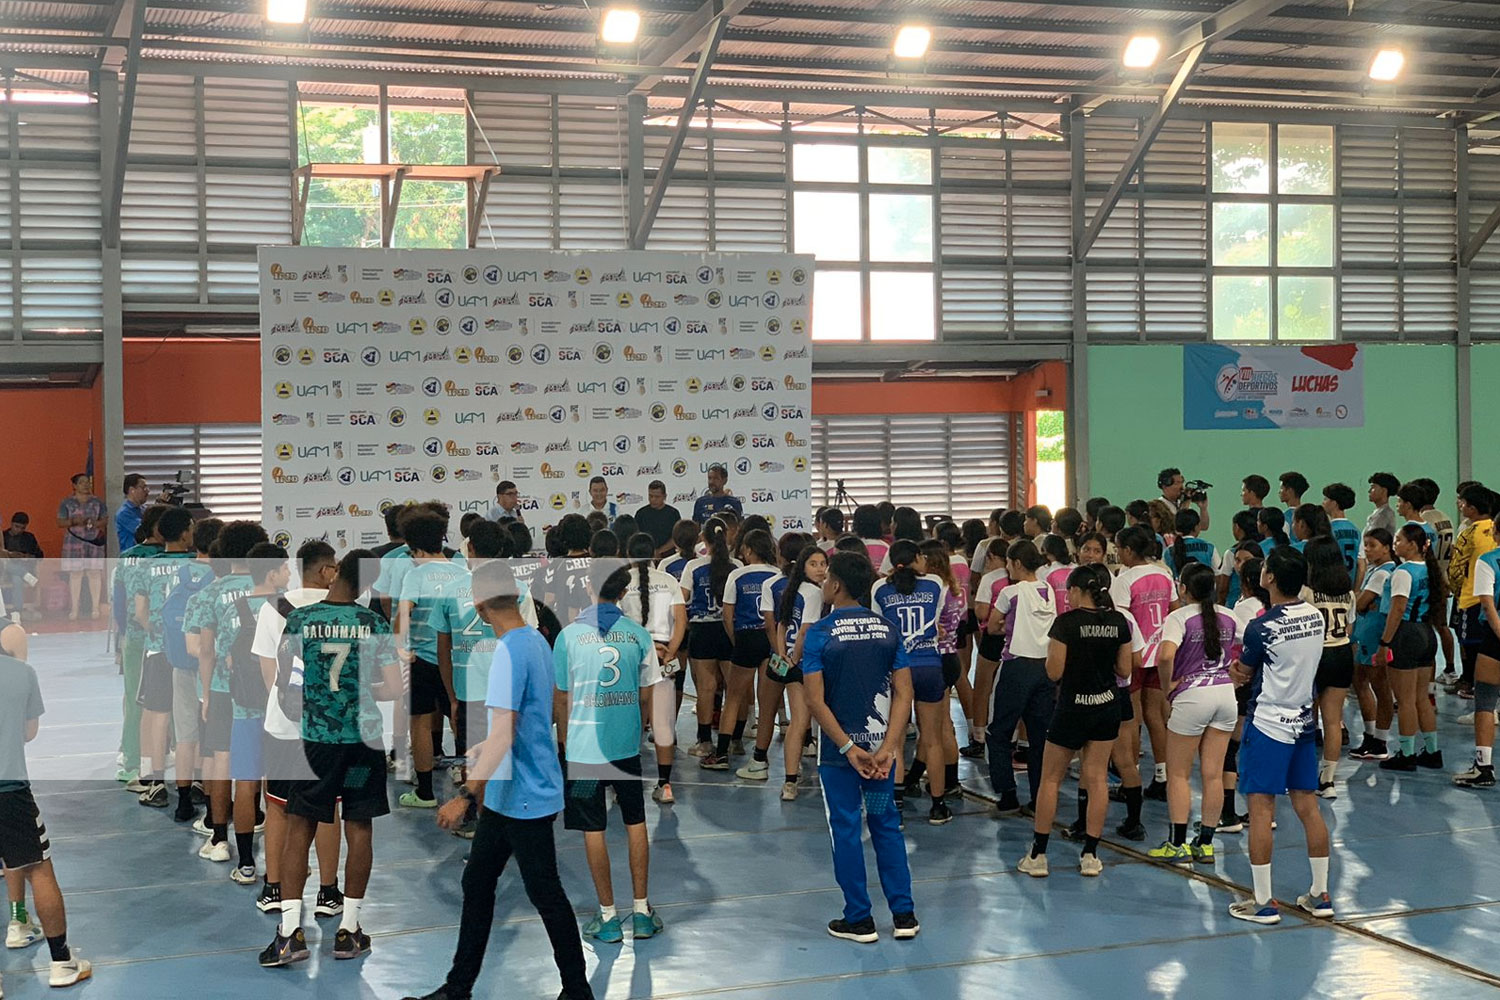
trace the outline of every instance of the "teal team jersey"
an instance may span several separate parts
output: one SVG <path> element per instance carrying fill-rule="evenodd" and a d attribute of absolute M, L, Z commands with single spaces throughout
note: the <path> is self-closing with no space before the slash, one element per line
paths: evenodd
<path fill-rule="evenodd" d="M 177 582 L 178 573 L 184 562 L 196 558 L 192 552 L 168 552 L 164 551 L 143 561 L 135 567 L 127 591 L 130 602 L 129 615 L 134 618 L 135 597 L 145 594 L 148 605 L 148 626 L 146 634 L 146 647 L 153 651 L 161 651 L 163 644 L 163 631 L 162 608 L 168 595 Z"/>
<path fill-rule="evenodd" d="M 379 614 L 358 605 L 322 601 L 291 611 L 283 633 L 283 654 L 303 660 L 301 736 L 307 742 L 326 744 L 354 744 L 381 745 L 383 738 L 382 718 L 370 687 L 396 658 L 390 626 Z"/>
<path fill-rule="evenodd" d="M 662 679 L 652 637 L 643 626 L 624 616 L 617 605 L 605 603 L 586 609 L 575 622 L 564 628 L 553 648 L 553 661 L 556 689 L 571 694 L 566 747 L 568 762 L 600 765 L 639 757 L 641 725 L 639 690 Z"/>
<path fill-rule="evenodd" d="M 1348 518 L 1337 518 L 1330 522 L 1332 536 L 1339 545 L 1347 569 L 1352 577 L 1356 573 L 1362 545 L 1362 536 L 1360 530 Z"/>
<path fill-rule="evenodd" d="M 250 595 L 253 583 L 248 575 L 234 575 L 235 584 L 220 589 L 212 601 L 212 609 L 215 617 L 211 625 L 215 631 L 215 663 L 211 690 L 231 692 L 229 655 L 240 636 L 241 624 L 237 599 L 244 597 L 253 618 L 258 615 L 261 608 L 276 595 Z M 242 706 L 237 701 L 233 705 L 233 717 L 237 719 L 264 717 L 264 705 Z"/>
<path fill-rule="evenodd" d="M 226 657 L 235 637 L 233 632 L 226 636 L 221 626 L 223 606 L 234 609 L 234 602 L 238 597 L 247 595 L 253 585 L 248 573 L 231 573 L 208 584 L 190 601 L 184 617 L 184 631 L 190 634 L 201 634 L 204 629 L 214 629 L 215 663 L 209 686 L 210 690 L 228 694 L 230 689 Z M 235 622 L 237 632 L 237 615 Z"/>
<path fill-rule="evenodd" d="M 433 625 L 438 634 L 451 636 L 454 692 L 457 699 L 462 702 L 483 701 L 486 695 L 491 664 L 494 660 L 497 638 L 475 609 L 473 603 L 471 574 L 466 571 L 443 583 Z"/>
<path fill-rule="evenodd" d="M 412 607 L 407 625 L 406 643 L 413 653 L 422 660 L 435 664 L 437 659 L 437 624 L 442 613 L 445 589 L 455 581 L 469 575 L 464 566 L 453 562 L 439 560 L 419 564 L 412 562 L 402 579 L 398 600 L 402 603 L 410 602 Z"/>
<path fill-rule="evenodd" d="M 379 572 L 373 588 L 375 592 L 391 598 L 393 603 L 400 593 L 405 574 L 411 569 L 413 564 L 409 547 L 404 543 L 380 556 Z"/>
<path fill-rule="evenodd" d="M 126 637 L 133 639 L 144 639 L 145 631 L 135 619 L 133 601 L 135 577 L 143 563 L 150 558 L 162 553 L 163 545 L 156 543 L 143 543 L 134 546 L 121 553 L 118 560 L 116 572 L 118 593 L 125 605 L 123 609 Z"/>

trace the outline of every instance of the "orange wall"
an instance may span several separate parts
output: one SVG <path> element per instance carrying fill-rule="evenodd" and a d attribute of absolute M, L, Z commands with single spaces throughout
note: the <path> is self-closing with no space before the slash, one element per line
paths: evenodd
<path fill-rule="evenodd" d="M 980 413 L 1064 409 L 1067 380 L 1066 366 L 1059 362 L 1049 362 L 1012 380 L 973 378 L 907 380 L 893 383 L 848 379 L 814 380 L 812 391 L 812 411 L 818 415 L 906 413 Z M 1035 393 L 1044 389 L 1051 392 L 1041 399 Z"/>
<path fill-rule="evenodd" d="M 17 388 L 0 390 L 0 425 L 8 429 L 5 449 L 8 474 L 0 491 L 0 511 L 8 527 L 12 513 L 25 510 L 31 517 L 31 527 L 48 559 L 60 556 L 63 530 L 56 523 L 57 505 L 72 492 L 69 479 L 84 469 L 90 430 L 94 435 L 96 490 L 103 489 L 104 467 L 101 388 L 97 380 L 92 388 Z M 113 515 L 115 498 L 104 497 Z"/>
<path fill-rule="evenodd" d="M 124 345 L 125 375 L 125 420 L 128 425 L 215 423 L 260 423 L 260 346 L 258 341 L 126 341 Z"/>

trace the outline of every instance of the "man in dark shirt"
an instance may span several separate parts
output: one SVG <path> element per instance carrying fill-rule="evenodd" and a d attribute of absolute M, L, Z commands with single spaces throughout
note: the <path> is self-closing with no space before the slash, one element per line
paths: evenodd
<path fill-rule="evenodd" d="M 24 607 L 27 588 L 36 582 L 37 560 L 45 557 L 34 534 L 29 531 L 29 516 L 24 512 L 18 512 L 13 515 L 10 527 L 4 531 L 3 547 L 9 557 L 0 568 L 6 584 L 5 603 L 13 621 L 20 622 L 19 616 Z"/>
<path fill-rule="evenodd" d="M 636 518 L 638 529 L 651 535 L 655 543 L 657 556 L 662 557 L 673 552 L 672 531 L 681 516 L 676 508 L 666 503 L 667 489 L 663 480 L 653 480 L 648 487 L 648 504 L 637 511 Z"/>
<path fill-rule="evenodd" d="M 710 467 L 707 472 L 708 491 L 695 501 L 692 520 L 701 525 L 714 515 L 724 510 L 730 510 L 743 519 L 743 509 L 740 499 L 729 493 L 726 488 L 728 472 L 725 466 L 716 464 Z"/>

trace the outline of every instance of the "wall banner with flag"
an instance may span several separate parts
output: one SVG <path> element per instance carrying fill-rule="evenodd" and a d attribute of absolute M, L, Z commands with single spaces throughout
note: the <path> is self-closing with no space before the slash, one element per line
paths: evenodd
<path fill-rule="evenodd" d="M 1331 344 L 1300 347 L 1241 347 L 1217 344 L 1196 344 L 1183 347 L 1184 430 L 1293 428 L 1358 428 L 1363 426 L 1364 399 L 1363 356 L 1357 344 Z"/>

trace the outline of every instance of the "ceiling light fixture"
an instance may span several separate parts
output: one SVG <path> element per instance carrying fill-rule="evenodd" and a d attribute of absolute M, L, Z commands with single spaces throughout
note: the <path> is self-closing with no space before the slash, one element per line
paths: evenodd
<path fill-rule="evenodd" d="M 1405 59 L 1404 53 L 1398 49 L 1383 49 L 1378 51 L 1371 62 L 1368 74 L 1371 79 L 1382 82 L 1394 81 L 1401 73 L 1404 67 Z"/>
<path fill-rule="evenodd" d="M 1130 69 L 1148 69 L 1155 65 L 1161 53 L 1161 42 L 1157 37 L 1149 35 L 1136 35 L 1128 41 L 1122 57 L 1123 66 Z"/>
<path fill-rule="evenodd" d="M 904 25 L 899 30 L 893 43 L 893 53 L 898 59 L 917 59 L 926 54 L 932 37 L 930 28 L 919 25 Z"/>
<path fill-rule="evenodd" d="M 303 24 L 307 19 L 307 12 L 308 4 L 307 0 L 267 0 L 266 7 L 266 20 L 273 23 L 284 24 Z"/>
<path fill-rule="evenodd" d="M 601 23 L 601 37 L 604 42 L 612 44 L 627 44 L 635 42 L 639 34 L 641 19 L 640 13 L 636 9 L 615 7 L 606 10 Z"/>

